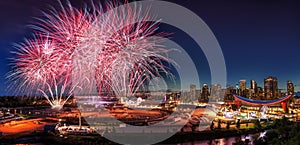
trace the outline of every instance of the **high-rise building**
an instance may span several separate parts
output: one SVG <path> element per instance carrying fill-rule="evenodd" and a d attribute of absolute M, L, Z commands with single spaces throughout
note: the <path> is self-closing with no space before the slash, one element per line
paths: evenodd
<path fill-rule="evenodd" d="M 240 80 L 239 83 L 239 88 L 242 90 L 246 90 L 246 80 Z"/>
<path fill-rule="evenodd" d="M 207 84 L 204 84 L 202 89 L 201 96 L 199 102 L 208 102 L 209 100 L 210 93 L 209 92 L 209 88 Z"/>
<path fill-rule="evenodd" d="M 256 99 L 260 100 L 264 100 L 265 98 L 264 92 L 262 87 L 257 87 L 257 94 Z"/>
<path fill-rule="evenodd" d="M 185 91 L 182 92 L 180 99 L 180 101 L 185 103 L 190 102 L 191 102 L 190 97 L 190 92 L 185 90 Z"/>
<path fill-rule="evenodd" d="M 222 86 L 219 84 L 213 84 L 211 87 L 210 96 L 210 100 L 214 101 L 218 101 L 223 99 L 224 95 L 223 93 L 222 95 Z"/>
<path fill-rule="evenodd" d="M 246 80 L 240 80 L 239 83 L 238 95 L 246 97 L 247 93 L 246 92 Z"/>
<path fill-rule="evenodd" d="M 278 97 L 279 97 L 278 94 L 278 82 L 277 78 L 273 77 L 267 77 L 269 78 L 265 78 L 264 81 L 264 86 L 265 98 L 268 99 L 274 99 Z"/>
<path fill-rule="evenodd" d="M 257 87 L 257 83 L 253 80 L 251 80 L 250 83 L 250 87 L 251 89 L 255 89 Z"/>
<path fill-rule="evenodd" d="M 197 100 L 198 97 L 196 91 L 196 85 L 192 84 L 190 86 L 190 100 L 193 101 Z"/>
<path fill-rule="evenodd" d="M 251 87 L 249 88 L 253 89 L 257 94 L 257 83 L 253 80 L 251 80 L 251 85 L 250 83 Z"/>
<path fill-rule="evenodd" d="M 294 102 L 294 86 L 292 82 L 291 81 L 287 81 L 287 91 L 288 95 L 292 95 L 292 97 L 288 100 L 285 102 L 289 105 L 286 105 L 286 108 L 285 109 L 287 113 L 289 110 L 288 106 L 290 105 L 290 103 Z"/>
<path fill-rule="evenodd" d="M 255 99 L 258 95 L 257 83 L 253 80 L 251 80 L 250 83 L 250 88 L 249 92 L 250 94 L 249 95 L 251 99 Z"/>
<path fill-rule="evenodd" d="M 200 102 L 199 101 L 199 99 L 201 95 L 201 91 L 202 90 L 198 89 L 196 91 L 196 101 Z"/>
<path fill-rule="evenodd" d="M 287 81 L 287 91 L 288 95 L 294 95 L 294 86 L 292 82 L 291 81 Z"/>
<path fill-rule="evenodd" d="M 231 86 L 229 86 L 229 88 L 228 86 L 224 92 L 225 96 L 224 94 L 224 101 L 226 102 L 230 101 L 228 102 L 234 101 L 234 99 L 233 95 L 237 93 L 237 92 L 236 88 L 235 88 Z"/>

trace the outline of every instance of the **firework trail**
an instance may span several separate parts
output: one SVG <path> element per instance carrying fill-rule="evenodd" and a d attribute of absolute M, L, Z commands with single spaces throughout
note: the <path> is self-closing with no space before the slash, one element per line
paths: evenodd
<path fill-rule="evenodd" d="M 36 87 L 36 85 L 41 84 L 49 80 L 53 80 L 55 76 L 59 75 L 61 73 L 59 69 L 61 63 L 60 50 L 56 48 L 56 44 L 51 39 L 45 38 L 40 35 L 34 35 L 34 39 L 25 39 L 25 43 L 15 44 L 17 51 L 12 52 L 17 55 L 13 62 L 14 64 L 14 69 L 12 73 L 8 77 L 14 80 L 21 80 L 20 87 L 27 87 L 27 89 L 32 89 Z"/>
<path fill-rule="evenodd" d="M 15 82 L 21 82 L 18 88 L 24 88 L 28 91 L 34 91 L 34 89 L 43 94 L 53 108 L 60 109 L 69 98 L 76 88 L 92 91 L 93 86 L 97 85 L 97 90 L 99 95 L 103 92 L 109 92 L 119 97 L 127 97 L 134 96 L 136 92 L 146 90 L 146 84 L 148 80 L 156 77 L 160 77 L 162 73 L 171 75 L 163 62 L 173 63 L 173 61 L 166 57 L 169 50 L 162 45 L 164 33 L 155 34 L 160 22 L 149 16 L 149 10 L 144 13 L 141 12 L 142 8 L 137 6 L 132 7 L 126 6 L 113 11 L 122 3 L 115 2 L 107 2 L 103 7 L 100 3 L 97 5 L 91 3 L 92 11 L 88 11 L 87 8 L 80 9 L 72 7 L 69 1 L 66 6 L 59 2 L 60 6 L 60 10 L 53 8 L 48 12 L 43 12 L 46 19 L 37 18 L 38 22 L 31 26 L 38 32 L 33 39 L 25 39 L 25 43 L 17 44 L 16 57 L 13 62 L 13 70 L 8 77 Z M 65 100 L 62 99 L 64 93 L 68 94 Z"/>
<path fill-rule="evenodd" d="M 117 9 L 116 12 L 105 14 L 96 22 L 97 27 L 104 27 L 104 34 L 107 38 L 97 58 L 97 66 L 96 73 L 99 79 L 98 88 L 102 88 L 102 86 L 109 86 L 118 97 L 128 97 L 133 96 L 137 91 L 141 91 L 146 89 L 144 82 L 160 75 L 160 73 L 164 73 L 168 74 L 166 67 L 163 63 L 163 61 L 168 62 L 172 62 L 165 56 L 169 50 L 160 45 L 163 40 L 164 33 L 156 34 L 155 36 L 155 30 L 158 28 L 159 22 L 150 17 L 148 9 L 143 15 L 141 11 L 141 7 L 131 7 L 127 6 Z M 106 8 L 110 10 L 119 5 L 114 3 L 109 3 Z"/>
<path fill-rule="evenodd" d="M 68 0 L 66 5 L 64 5 L 59 1 L 58 1 L 60 8 L 52 8 L 47 12 L 43 12 L 45 18 L 35 18 L 37 19 L 37 23 L 31 26 L 35 29 L 42 33 L 42 34 L 47 35 L 52 39 L 56 41 L 69 55 L 72 54 L 75 48 L 86 38 L 85 33 L 87 29 L 88 29 L 92 22 L 94 15 L 89 14 L 86 9 L 79 9 L 72 7 L 72 6 Z"/>
<path fill-rule="evenodd" d="M 62 81 L 58 86 L 58 84 L 55 79 L 52 84 L 52 85 L 46 82 L 46 84 L 45 82 L 46 88 L 44 89 L 38 89 L 38 91 L 40 91 L 47 100 L 49 104 L 50 104 L 52 109 L 57 110 L 63 109 L 62 108 L 63 106 L 68 100 L 72 95 L 72 93 L 77 86 L 75 85 L 72 86 L 72 88 L 68 88 L 69 86 L 68 82 L 69 83 L 67 79 L 65 79 L 63 83 Z M 68 94 L 64 100 L 64 93 Z M 47 92 L 49 93 L 46 93 Z"/>

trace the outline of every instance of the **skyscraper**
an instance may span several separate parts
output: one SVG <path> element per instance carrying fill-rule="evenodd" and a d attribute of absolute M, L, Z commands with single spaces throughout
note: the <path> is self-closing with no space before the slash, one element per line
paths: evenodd
<path fill-rule="evenodd" d="M 242 90 L 246 90 L 246 80 L 240 80 L 239 83 L 239 88 Z"/>
<path fill-rule="evenodd" d="M 287 81 L 287 91 L 288 95 L 294 95 L 294 86 L 292 82 L 291 81 Z"/>
<path fill-rule="evenodd" d="M 288 104 L 285 109 L 287 113 L 289 110 L 288 105 L 289 107 L 290 103 L 294 102 L 293 97 L 294 99 L 294 86 L 292 82 L 291 81 L 287 81 L 287 91 L 288 95 L 292 95 L 292 97 L 288 100 L 285 102 Z"/>
<path fill-rule="evenodd" d="M 234 101 L 233 93 L 234 94 L 238 93 L 236 92 L 236 88 L 235 88 L 231 86 L 232 87 L 228 87 L 225 91 L 224 101 L 226 102 L 229 101 Z"/>
<path fill-rule="evenodd" d="M 219 84 L 214 84 L 211 86 L 210 97 L 211 97 L 210 100 L 215 101 L 222 100 L 224 96 L 224 94 L 222 94 L 222 86 Z"/>
<path fill-rule="evenodd" d="M 264 81 L 264 85 L 265 99 L 274 99 L 278 97 L 278 82 L 277 78 L 273 77 L 267 77 L 269 78 L 265 78 Z"/>
<path fill-rule="evenodd" d="M 258 95 L 257 83 L 253 80 L 251 80 L 250 83 L 250 97 L 253 99 L 257 97 Z"/>
<path fill-rule="evenodd" d="M 262 87 L 257 87 L 257 94 L 256 99 L 257 99 L 261 100 L 265 98 L 264 92 Z"/>
<path fill-rule="evenodd" d="M 208 102 L 209 100 L 210 93 L 209 92 L 209 88 L 207 84 L 204 84 L 202 90 L 200 100 L 200 102 Z"/>
<path fill-rule="evenodd" d="M 190 86 L 190 100 L 193 101 L 197 100 L 198 96 L 196 93 L 196 85 L 192 84 Z"/>
<path fill-rule="evenodd" d="M 247 93 L 246 92 L 246 80 L 240 80 L 239 82 L 239 86 L 238 93 L 241 97 L 242 96 L 246 97 Z"/>
<path fill-rule="evenodd" d="M 251 80 L 251 85 L 250 83 L 251 87 L 249 88 L 256 90 L 257 90 L 257 83 L 253 80 Z"/>

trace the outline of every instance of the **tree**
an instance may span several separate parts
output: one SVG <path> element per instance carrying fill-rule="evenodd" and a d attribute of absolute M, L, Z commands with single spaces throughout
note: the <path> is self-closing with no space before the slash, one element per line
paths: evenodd
<path fill-rule="evenodd" d="M 231 123 L 227 122 L 226 129 L 230 129 L 230 124 Z"/>
<path fill-rule="evenodd" d="M 259 130 L 261 130 L 261 128 L 262 128 L 259 120 L 256 120 L 254 123 L 254 127 Z"/>
<path fill-rule="evenodd" d="M 278 139 L 279 135 L 276 130 L 271 130 L 266 133 L 267 139 L 269 142 L 277 143 L 279 142 L 275 139 Z"/>
<path fill-rule="evenodd" d="M 236 126 L 239 130 L 240 126 L 240 119 L 238 119 L 236 123 Z"/>
<path fill-rule="evenodd" d="M 212 121 L 210 126 L 210 130 L 213 131 L 214 129 L 214 122 Z"/>
<path fill-rule="evenodd" d="M 221 129 L 221 120 L 218 120 L 218 129 Z"/>

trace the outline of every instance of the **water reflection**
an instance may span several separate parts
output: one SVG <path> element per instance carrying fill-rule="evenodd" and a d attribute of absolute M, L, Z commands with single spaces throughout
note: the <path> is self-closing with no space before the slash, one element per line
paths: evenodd
<path fill-rule="evenodd" d="M 254 140 L 253 135 L 251 134 L 249 135 L 243 135 L 236 137 L 223 138 L 217 139 L 208 140 L 200 141 L 195 141 L 187 142 L 179 144 L 176 145 L 229 145 L 234 144 L 238 142 L 242 142 L 241 141 L 245 143 L 246 143 L 247 141 L 248 145 L 252 145 Z"/>

